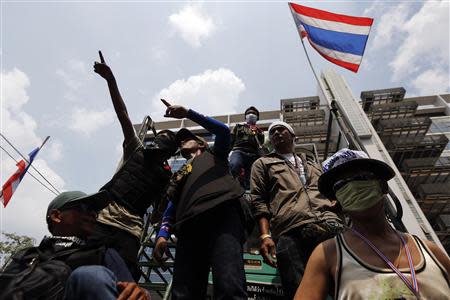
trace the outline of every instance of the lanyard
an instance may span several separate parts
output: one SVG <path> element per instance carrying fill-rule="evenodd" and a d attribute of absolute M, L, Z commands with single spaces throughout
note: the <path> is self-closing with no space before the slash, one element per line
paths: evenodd
<path fill-rule="evenodd" d="M 376 246 L 360 233 L 353 228 L 350 228 L 352 232 L 364 241 L 383 261 L 397 274 L 411 291 L 415 295 L 417 299 L 420 299 L 419 290 L 413 262 L 408 245 L 402 236 L 396 232 L 398 236 L 399 236 L 404 247 L 407 255 L 410 271 L 411 279 L 411 283 L 405 275 L 398 270 L 395 266 Z"/>
<path fill-rule="evenodd" d="M 303 162 L 300 157 L 299 157 L 294 153 L 292 153 L 295 164 L 295 165 L 286 157 L 283 155 L 282 155 L 284 159 L 290 168 L 293 169 L 298 176 L 302 184 L 306 189 L 307 187 L 307 181 L 304 163 Z"/>

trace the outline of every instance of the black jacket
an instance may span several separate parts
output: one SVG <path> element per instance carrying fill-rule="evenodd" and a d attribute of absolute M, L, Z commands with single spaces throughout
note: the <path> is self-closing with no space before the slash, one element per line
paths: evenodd
<path fill-rule="evenodd" d="M 186 169 L 190 172 L 185 172 L 183 179 L 178 182 L 177 191 L 173 199 L 176 209 L 176 219 L 175 230 L 179 227 L 181 223 L 198 215 L 226 201 L 236 200 L 243 195 L 244 191 L 236 179 L 234 179 L 230 172 L 227 158 L 215 155 L 209 151 L 203 153 L 187 163 L 192 165 Z"/>

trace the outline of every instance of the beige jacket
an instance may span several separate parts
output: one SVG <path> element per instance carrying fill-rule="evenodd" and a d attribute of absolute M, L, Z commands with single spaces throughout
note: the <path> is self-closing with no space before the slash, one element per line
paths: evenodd
<path fill-rule="evenodd" d="M 304 166 L 307 179 L 307 187 L 304 187 L 297 174 L 288 164 L 282 156 L 273 152 L 268 155 L 260 158 L 253 163 L 251 174 L 251 204 L 253 213 L 256 219 L 264 216 L 270 220 L 271 232 L 274 238 L 277 238 L 284 233 L 292 229 L 305 224 L 313 222 L 319 222 L 330 219 L 340 222 L 339 218 L 335 213 L 330 211 L 331 207 L 331 202 L 318 192 L 318 179 L 322 172 L 319 164 L 308 160 L 305 155 L 299 155 L 302 161 Z"/>

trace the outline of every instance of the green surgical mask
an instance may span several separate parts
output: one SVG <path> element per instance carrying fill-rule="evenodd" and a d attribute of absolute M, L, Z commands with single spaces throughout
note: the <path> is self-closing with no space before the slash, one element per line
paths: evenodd
<path fill-rule="evenodd" d="M 341 205 L 344 211 L 360 211 L 364 210 L 373 206 L 377 203 L 383 198 L 384 194 L 383 194 L 379 180 L 365 180 L 363 181 L 352 181 L 346 184 L 335 193 L 337 199 Z"/>

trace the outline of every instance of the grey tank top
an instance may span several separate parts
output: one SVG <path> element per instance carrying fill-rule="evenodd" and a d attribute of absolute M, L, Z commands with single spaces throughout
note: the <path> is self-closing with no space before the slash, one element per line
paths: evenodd
<path fill-rule="evenodd" d="M 342 235 L 342 233 L 335 237 L 337 253 L 337 263 L 335 276 L 336 280 L 335 289 L 335 295 L 334 299 L 368 300 L 391 299 L 417 299 L 400 278 L 389 268 L 380 268 L 366 263 L 361 259 L 349 248 Z M 450 299 L 450 290 L 448 276 L 444 268 L 438 261 L 426 245 L 418 238 L 418 237 L 414 236 L 413 241 L 419 250 L 421 257 L 419 264 L 415 266 L 421 300 L 439 300 Z M 410 272 L 409 268 L 401 268 L 400 271 L 405 274 L 408 279 L 410 279 Z"/>

